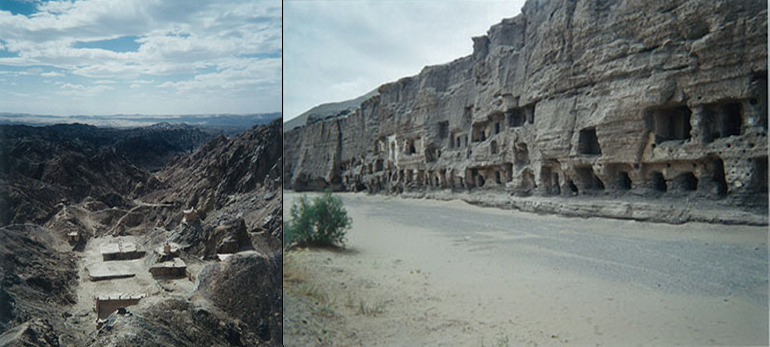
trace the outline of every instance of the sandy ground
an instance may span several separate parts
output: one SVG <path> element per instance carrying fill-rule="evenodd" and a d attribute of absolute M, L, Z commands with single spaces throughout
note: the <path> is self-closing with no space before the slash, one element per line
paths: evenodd
<path fill-rule="evenodd" d="M 588 219 L 547 216 L 472 206 L 458 201 L 417 200 L 359 194 L 341 194 L 354 225 L 348 234 L 347 251 L 301 250 L 287 253 L 284 268 L 284 345 L 472 345 L 481 346 L 540 345 L 768 345 L 768 275 L 767 228 L 690 223 L 682 225 L 657 224 L 592 218 Z M 299 194 L 284 192 L 284 218 L 289 219 L 290 205 Z"/>

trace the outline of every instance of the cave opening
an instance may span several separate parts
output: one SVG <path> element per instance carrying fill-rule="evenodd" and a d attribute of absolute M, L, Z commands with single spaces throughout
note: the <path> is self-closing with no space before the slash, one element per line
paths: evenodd
<path fill-rule="evenodd" d="M 667 190 L 667 185 L 664 176 L 659 172 L 653 172 L 650 177 L 652 186 L 655 190 L 662 192 L 666 192 Z"/>
<path fill-rule="evenodd" d="M 712 164 L 713 168 L 713 179 L 717 185 L 717 194 L 720 198 L 726 196 L 727 192 L 727 185 L 725 173 L 724 162 L 721 158 L 715 158 Z"/>
<path fill-rule="evenodd" d="M 485 179 L 483 175 L 479 174 L 478 173 L 475 177 L 476 181 L 476 186 L 481 187 L 483 187 L 485 184 Z"/>
<path fill-rule="evenodd" d="M 632 188 L 632 182 L 627 172 L 621 170 L 618 174 L 618 188 L 622 190 L 628 190 Z"/>
<path fill-rule="evenodd" d="M 486 140 L 486 130 L 487 124 L 485 123 L 478 123 L 473 126 L 472 136 L 471 141 L 474 142 L 482 142 Z"/>
<path fill-rule="evenodd" d="M 578 188 L 574 183 L 572 179 L 567 179 L 567 183 L 568 187 L 573 193 L 578 194 L 579 192 Z"/>
<path fill-rule="evenodd" d="M 734 102 L 723 105 L 722 110 L 723 119 L 722 120 L 722 136 L 725 137 L 741 134 L 742 120 L 742 115 L 740 103 Z"/>
<path fill-rule="evenodd" d="M 559 175 L 555 173 L 552 176 L 551 193 L 554 195 L 559 195 L 561 192 L 560 184 L 559 179 Z"/>
<path fill-rule="evenodd" d="M 578 151 L 580 154 L 591 155 L 601 155 L 601 150 L 596 133 L 596 129 L 592 127 L 580 130 L 579 134 Z"/>
<path fill-rule="evenodd" d="M 696 191 L 698 184 L 698 180 L 692 172 L 688 172 L 681 174 L 675 178 L 676 183 L 682 190 L 687 191 Z"/>
<path fill-rule="evenodd" d="M 582 184 L 586 189 L 590 189 L 603 190 L 605 189 L 604 183 L 598 177 L 594 172 L 591 167 L 576 167 L 576 172 Z"/>
<path fill-rule="evenodd" d="M 439 137 L 440 139 L 444 139 L 448 137 L 449 133 L 449 125 L 448 121 L 443 121 L 438 123 L 439 128 L 438 131 Z"/>
<path fill-rule="evenodd" d="M 683 140 L 690 139 L 691 126 L 690 121 L 692 111 L 686 106 L 676 106 L 657 109 L 652 112 L 652 117 L 653 129 L 655 136 L 655 143 L 658 144 L 666 141 Z"/>
<path fill-rule="evenodd" d="M 510 127 L 520 127 L 524 125 L 526 119 L 523 110 L 520 108 L 512 108 L 508 110 L 508 122 Z"/>
<path fill-rule="evenodd" d="M 727 103 L 707 105 L 705 108 L 702 133 L 704 142 L 708 143 L 718 139 L 741 134 L 742 124 L 743 122 L 741 105 L 737 102 L 727 102 Z"/>
<path fill-rule="evenodd" d="M 531 124 L 534 123 L 535 107 L 535 103 L 532 103 L 532 104 L 525 106 L 525 109 L 526 121 Z"/>

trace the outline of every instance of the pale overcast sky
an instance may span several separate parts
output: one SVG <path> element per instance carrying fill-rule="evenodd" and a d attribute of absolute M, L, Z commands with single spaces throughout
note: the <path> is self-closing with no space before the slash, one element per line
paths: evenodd
<path fill-rule="evenodd" d="M 520 13 L 524 0 L 506 1 L 440 1 L 434 0 L 382 1 L 283 1 L 284 29 L 284 122 L 319 104 L 348 100 L 362 95 L 384 83 L 417 74 L 424 66 L 442 64 L 472 53 L 472 37 L 486 34 L 490 26 Z"/>
<path fill-rule="evenodd" d="M 0 4 L 0 112 L 64 115 L 81 114 L 135 114 L 267 113 L 281 111 L 281 72 L 282 66 L 281 27 L 281 1 L 226 0 L 222 1 L 192 0 L 177 1 L 165 0 L 78 0 L 74 1 L 2 0 Z"/>

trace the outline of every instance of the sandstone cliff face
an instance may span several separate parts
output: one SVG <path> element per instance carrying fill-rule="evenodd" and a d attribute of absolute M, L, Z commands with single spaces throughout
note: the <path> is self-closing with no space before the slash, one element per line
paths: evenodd
<path fill-rule="evenodd" d="M 350 115 L 297 128 L 285 134 L 285 176 L 293 190 L 332 189 L 400 192 L 439 189 L 472 190 L 491 189 L 519 195 L 564 196 L 608 195 L 620 197 L 653 196 L 706 201 L 767 210 L 767 4 L 763 1 L 605 1 L 529 0 L 520 15 L 492 26 L 486 36 L 473 38 L 474 53 L 444 65 L 427 67 L 419 74 L 379 87 L 379 94 L 369 99 Z"/>

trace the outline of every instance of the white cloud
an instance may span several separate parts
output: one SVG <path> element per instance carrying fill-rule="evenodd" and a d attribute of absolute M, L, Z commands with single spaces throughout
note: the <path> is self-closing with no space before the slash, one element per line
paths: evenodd
<path fill-rule="evenodd" d="M 62 83 L 60 86 L 61 91 L 55 92 L 59 95 L 66 96 L 93 96 L 111 90 L 115 90 L 115 87 L 106 85 L 99 85 L 88 87 L 81 84 L 66 83 Z"/>
<path fill-rule="evenodd" d="M 78 84 L 66 83 L 64 83 L 60 85 L 61 90 L 62 89 L 67 89 L 84 90 L 86 87 L 82 85 Z"/>
<path fill-rule="evenodd" d="M 131 84 L 130 87 L 132 89 L 141 88 L 141 85 L 139 84 Z"/>
<path fill-rule="evenodd" d="M 247 63 L 242 62 L 238 63 L 231 62 L 224 64 L 225 68 L 221 71 L 213 73 L 195 75 L 194 79 L 175 82 L 166 82 L 158 86 L 161 88 L 173 88 L 181 92 L 199 89 L 207 89 L 211 88 L 222 89 L 235 89 L 249 85 L 272 84 L 280 84 L 281 80 L 281 59 L 266 59 Z"/>
<path fill-rule="evenodd" d="M 284 120 L 289 119 L 321 103 L 347 100 L 363 95 L 382 84 L 419 73 L 425 65 L 443 64 L 472 53 L 472 37 L 485 34 L 490 26 L 519 13 L 524 0 L 507 1 L 284 1 L 284 73 Z"/>
<path fill-rule="evenodd" d="M 274 88 L 280 96 L 281 63 L 268 58 L 254 58 L 281 52 L 281 1 L 228 0 L 213 2 L 201 0 L 176 1 L 156 0 L 80 0 L 76 1 L 54 0 L 38 3 L 38 12 L 30 16 L 14 15 L 7 11 L 0 11 L 0 31 L 2 35 L 2 49 L 18 53 L 18 57 L 0 58 L 0 75 L 20 76 L 30 73 L 25 67 L 39 69 L 36 75 L 47 77 L 64 77 L 72 86 L 57 91 L 61 94 L 75 92 L 74 85 L 88 85 L 88 80 L 97 85 L 115 85 L 113 89 L 134 92 L 122 94 L 125 99 L 133 99 L 141 89 L 133 86 L 160 84 L 165 81 L 176 81 L 166 85 L 171 92 L 196 91 L 212 95 L 211 90 L 219 91 L 219 98 L 195 99 L 195 105 L 217 102 L 245 96 L 237 93 L 243 89 Z M 124 52 L 95 48 L 75 48 L 77 42 L 94 42 L 127 37 L 134 37 L 136 50 Z M 102 104 L 100 108 L 117 107 L 139 108 L 136 102 L 127 103 L 117 100 L 93 100 Z M 177 99 L 152 99 L 156 104 L 182 105 L 190 101 Z M 245 109 L 240 112 L 270 112 L 281 108 L 279 103 L 271 109 Z M 21 71 L 3 71 L 2 65 L 21 67 Z M 80 92 L 101 93 L 107 91 L 87 87 Z M 114 110 L 106 113 L 135 112 L 130 110 Z M 55 69 L 59 75 L 43 71 Z"/>
<path fill-rule="evenodd" d="M 46 77 L 61 77 L 65 76 L 64 74 L 53 71 L 50 72 L 42 73 L 41 76 Z"/>

